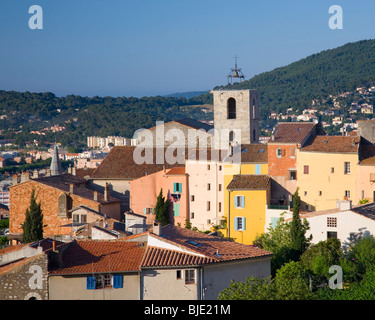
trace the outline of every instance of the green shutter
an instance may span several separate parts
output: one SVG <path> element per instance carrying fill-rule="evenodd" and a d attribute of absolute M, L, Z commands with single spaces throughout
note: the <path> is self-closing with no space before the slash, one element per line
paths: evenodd
<path fill-rule="evenodd" d="M 176 183 L 173 183 L 173 192 L 176 193 Z"/>
<path fill-rule="evenodd" d="M 174 203 L 174 216 L 179 217 L 179 204 L 178 203 Z"/>
<path fill-rule="evenodd" d="M 147 208 L 144 208 L 144 214 L 148 213 L 147 212 Z"/>
<path fill-rule="evenodd" d="M 179 187 L 179 192 L 182 193 L 182 183 L 178 183 Z"/>

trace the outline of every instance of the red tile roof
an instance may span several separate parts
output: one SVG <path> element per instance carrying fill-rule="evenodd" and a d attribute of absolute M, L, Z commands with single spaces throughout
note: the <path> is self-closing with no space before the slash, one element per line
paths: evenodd
<path fill-rule="evenodd" d="M 86 274 L 104 272 L 114 272 L 139 271 L 142 259 L 146 250 L 146 244 L 139 242 L 130 242 L 111 240 L 79 240 L 71 243 L 62 254 L 63 267 L 51 270 L 50 271 L 51 274 L 68 274 L 79 273 Z"/>
<path fill-rule="evenodd" d="M 302 144 L 306 140 L 307 140 L 311 133 L 314 133 L 314 130 L 316 130 L 316 124 L 311 122 L 282 122 L 278 123 L 273 133 L 273 137 L 269 141 L 269 143 L 295 143 Z"/>
<path fill-rule="evenodd" d="M 227 188 L 229 190 L 262 190 L 267 189 L 268 186 L 270 182 L 270 177 L 267 175 L 235 175 L 232 180 L 229 184 Z"/>
<path fill-rule="evenodd" d="M 358 153 L 360 141 L 360 137 L 344 136 L 317 136 L 307 143 L 301 150 L 305 152 L 320 152 L 341 153 Z"/>

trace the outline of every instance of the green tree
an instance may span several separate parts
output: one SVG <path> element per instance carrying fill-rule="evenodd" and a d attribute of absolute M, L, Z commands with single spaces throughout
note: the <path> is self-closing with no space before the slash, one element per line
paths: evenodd
<path fill-rule="evenodd" d="M 169 202 L 168 198 L 167 201 L 163 195 L 163 189 L 161 189 L 159 195 L 158 195 L 156 204 L 154 212 L 155 212 L 155 219 L 160 222 L 163 226 L 168 224 L 170 223 L 169 218 Z"/>
<path fill-rule="evenodd" d="M 36 202 L 35 190 L 33 188 L 31 195 L 30 205 L 28 209 L 26 209 L 25 217 L 25 221 L 21 226 L 23 230 L 23 234 L 22 241 L 24 243 L 28 243 L 36 241 L 43 239 L 43 216 L 41 208 L 41 203 Z"/>
<path fill-rule="evenodd" d="M 300 211 L 300 198 L 298 192 L 299 188 L 298 187 L 293 196 L 293 218 L 291 224 L 290 230 L 291 242 L 291 255 L 293 261 L 298 261 L 303 252 L 308 248 L 311 237 L 308 240 L 305 235 L 306 233 L 306 227 L 302 224 L 299 213 Z"/>

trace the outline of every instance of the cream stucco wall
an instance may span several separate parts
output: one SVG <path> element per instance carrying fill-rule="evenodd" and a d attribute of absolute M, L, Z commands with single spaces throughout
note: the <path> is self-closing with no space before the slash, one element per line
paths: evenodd
<path fill-rule="evenodd" d="M 188 184 L 190 192 L 189 197 L 189 219 L 193 227 L 197 227 L 198 229 L 203 231 L 210 230 L 213 225 L 218 225 L 224 217 L 224 165 L 220 163 L 211 161 L 202 161 L 186 160 L 186 172 L 188 175 Z M 210 202 L 209 211 L 208 208 L 208 202 Z"/>
<path fill-rule="evenodd" d="M 115 288 L 96 289 L 90 290 L 86 289 L 86 275 L 78 276 L 49 276 L 49 299 L 52 300 L 140 300 L 140 291 L 139 287 L 140 277 L 138 274 L 128 274 L 123 276 L 123 288 Z"/>
<path fill-rule="evenodd" d="M 358 155 L 349 153 L 311 152 L 305 152 L 298 150 L 297 155 L 298 163 L 297 161 L 298 178 L 299 194 L 302 202 L 301 210 L 305 210 L 320 211 L 335 208 L 337 200 L 343 200 L 345 195 L 346 190 L 350 191 L 350 196 L 349 200 L 355 200 L 355 181 L 358 169 Z M 350 162 L 350 174 L 344 174 L 344 162 Z M 304 166 L 309 166 L 309 173 L 304 175 Z M 330 168 L 334 168 L 333 174 Z"/>

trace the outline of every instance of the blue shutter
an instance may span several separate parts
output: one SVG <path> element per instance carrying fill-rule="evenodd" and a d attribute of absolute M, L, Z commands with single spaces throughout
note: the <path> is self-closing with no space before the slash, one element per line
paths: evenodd
<path fill-rule="evenodd" d="M 86 285 L 86 289 L 90 290 L 95 289 L 96 279 L 95 281 L 95 276 L 88 276 L 87 278 Z"/>
<path fill-rule="evenodd" d="M 260 175 L 261 173 L 261 165 L 257 164 L 255 166 L 255 174 Z"/>
<path fill-rule="evenodd" d="M 234 219 L 234 230 L 238 230 L 238 221 L 236 216 Z"/>
<path fill-rule="evenodd" d="M 123 286 L 123 276 L 121 275 L 113 275 L 113 288 L 122 288 Z"/>
<path fill-rule="evenodd" d="M 234 199 L 234 203 L 236 208 L 240 207 L 239 206 L 238 203 L 238 197 L 240 196 L 235 196 Z"/>
<path fill-rule="evenodd" d="M 242 230 L 246 230 L 245 219 L 246 218 L 242 217 Z"/>
<path fill-rule="evenodd" d="M 276 228 L 279 218 L 280 217 L 272 217 L 271 220 L 271 226 L 272 228 Z"/>
<path fill-rule="evenodd" d="M 245 207 L 245 197 L 243 196 L 241 196 L 241 206 L 242 208 Z"/>

